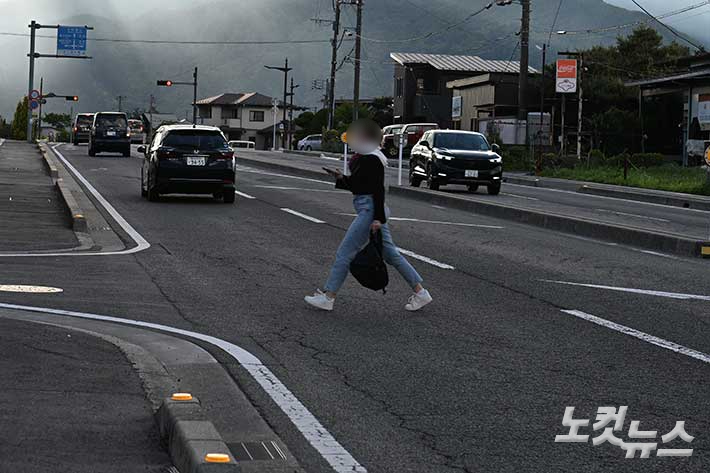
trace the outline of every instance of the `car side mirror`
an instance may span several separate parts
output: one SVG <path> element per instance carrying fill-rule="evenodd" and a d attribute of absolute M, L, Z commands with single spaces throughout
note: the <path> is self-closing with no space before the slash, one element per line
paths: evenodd
<path fill-rule="evenodd" d="M 430 149 L 431 147 L 429 143 L 427 142 L 429 141 L 421 141 L 420 144 L 421 145 L 425 147 Z"/>
<path fill-rule="evenodd" d="M 501 151 L 501 147 L 498 144 L 494 143 L 491 146 L 493 152 L 498 153 L 498 155 Z"/>
<path fill-rule="evenodd" d="M 146 152 L 146 147 L 144 146 L 140 146 L 137 148 L 137 152 L 140 153 L 145 154 Z"/>

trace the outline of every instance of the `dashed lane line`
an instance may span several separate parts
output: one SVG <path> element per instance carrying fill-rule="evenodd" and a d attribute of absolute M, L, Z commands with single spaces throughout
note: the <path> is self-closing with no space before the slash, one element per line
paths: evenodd
<path fill-rule="evenodd" d="M 579 283 L 569 282 L 565 281 L 549 280 L 542 279 L 541 282 L 553 284 L 581 287 L 605 290 L 638 294 L 682 300 L 695 300 L 710 301 L 710 296 L 702 295 L 679 293 L 631 288 L 603 285 Z"/>
<path fill-rule="evenodd" d="M 281 208 L 281 210 L 292 215 L 296 216 L 314 223 L 321 224 L 327 223 L 326 222 L 294 210 L 287 208 Z"/>
<path fill-rule="evenodd" d="M 237 168 L 238 171 L 263 175 L 286 178 L 305 181 L 333 185 L 333 181 L 327 181 L 315 179 L 289 175 L 285 174 L 263 171 L 248 167 L 238 165 Z"/>
<path fill-rule="evenodd" d="M 221 349 L 238 362 L 263 389 L 307 440 L 320 454 L 336 473 L 367 473 L 367 471 L 332 435 L 318 420 L 260 359 L 241 347 L 216 337 L 169 326 L 129 319 L 73 311 L 0 303 L 0 308 L 48 314 L 63 317 L 70 317 L 102 321 L 151 329 L 188 337 L 208 343 Z"/>
<path fill-rule="evenodd" d="M 617 323 L 577 310 L 562 310 L 562 312 L 596 324 L 638 339 L 657 346 L 710 364 L 710 355 L 681 345 Z"/>
<path fill-rule="evenodd" d="M 440 262 L 436 260 L 416 253 L 412 251 L 401 248 L 398 248 L 399 252 L 404 255 L 408 256 L 412 258 L 432 265 L 441 269 L 450 270 L 455 270 L 455 267 L 445 263 Z"/>
<path fill-rule="evenodd" d="M 255 200 L 257 198 L 255 197 L 250 195 L 239 191 L 235 190 L 235 194 L 243 198 L 251 200 Z"/>
<path fill-rule="evenodd" d="M 317 189 L 313 189 L 297 187 L 280 186 L 258 185 L 253 185 L 252 187 L 263 189 L 282 190 L 289 190 L 310 192 L 325 193 L 333 193 L 344 194 L 349 193 L 348 191 L 338 190 Z"/>

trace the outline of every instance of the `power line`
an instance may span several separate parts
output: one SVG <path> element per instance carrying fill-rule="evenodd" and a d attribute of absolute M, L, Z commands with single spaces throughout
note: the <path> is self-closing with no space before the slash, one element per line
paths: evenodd
<path fill-rule="evenodd" d="M 705 51 L 704 47 L 696 44 L 679 33 L 674 29 L 662 22 L 654 16 L 647 10 L 636 0 L 631 1 L 637 6 L 645 13 L 659 24 L 671 32 L 675 36 L 694 47 L 700 51 Z"/>
<path fill-rule="evenodd" d="M 108 38 L 87 38 L 87 41 L 99 42 L 116 43 L 147 44 L 161 44 L 184 45 L 261 45 L 294 44 L 308 44 L 329 43 L 331 40 L 285 40 L 247 41 L 204 41 L 162 40 L 139 40 Z M 29 34 L 23 33 L 0 32 L 0 36 L 30 37 Z M 43 35 L 36 35 L 37 38 L 55 39 L 55 36 Z"/>
<path fill-rule="evenodd" d="M 550 29 L 548 37 L 547 46 L 550 46 L 552 35 L 554 31 L 556 25 L 559 18 L 559 16 L 564 0 L 560 0 Z"/>
<path fill-rule="evenodd" d="M 448 25 L 443 29 L 430 32 L 420 36 L 405 39 L 393 40 L 386 40 L 371 38 L 360 36 L 361 39 L 376 43 L 405 43 L 418 41 L 430 38 L 437 35 L 445 33 L 466 23 L 476 16 L 493 7 L 494 3 L 488 3 L 488 4 L 465 17 L 464 19 Z"/>

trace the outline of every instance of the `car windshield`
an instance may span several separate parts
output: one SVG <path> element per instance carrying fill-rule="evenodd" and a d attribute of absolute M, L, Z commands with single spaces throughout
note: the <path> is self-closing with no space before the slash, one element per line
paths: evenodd
<path fill-rule="evenodd" d="M 435 136 L 434 143 L 434 147 L 439 148 L 443 148 L 457 150 L 480 151 L 489 151 L 490 147 L 488 143 L 482 135 L 463 133 L 440 133 Z"/>
<path fill-rule="evenodd" d="M 127 122 L 125 116 L 117 115 L 100 115 L 97 120 L 97 125 L 103 127 L 123 128 L 127 128 Z"/>
<path fill-rule="evenodd" d="M 81 126 L 90 125 L 92 122 L 93 118 L 94 117 L 86 115 L 82 115 L 84 116 L 77 116 L 77 125 L 83 125 Z"/>
<path fill-rule="evenodd" d="M 391 127 L 387 132 L 387 134 L 397 134 L 401 132 L 402 128 L 403 127 Z"/>
<path fill-rule="evenodd" d="M 225 148 L 228 145 L 220 133 L 211 131 L 189 130 L 176 130 L 170 132 L 163 141 L 162 145 L 167 147 L 180 148 L 187 148 L 195 150 L 205 150 Z"/>

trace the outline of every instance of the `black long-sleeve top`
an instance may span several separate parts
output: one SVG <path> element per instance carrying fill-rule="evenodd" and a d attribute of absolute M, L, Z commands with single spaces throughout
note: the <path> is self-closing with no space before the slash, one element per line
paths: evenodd
<path fill-rule="evenodd" d="M 349 190 L 355 195 L 372 195 L 374 202 L 374 220 L 379 220 L 382 224 L 386 223 L 386 218 L 384 202 L 385 198 L 385 169 L 379 157 L 375 155 L 355 155 L 349 164 L 350 172 L 350 176 L 344 176 L 336 181 L 336 188 Z"/>

